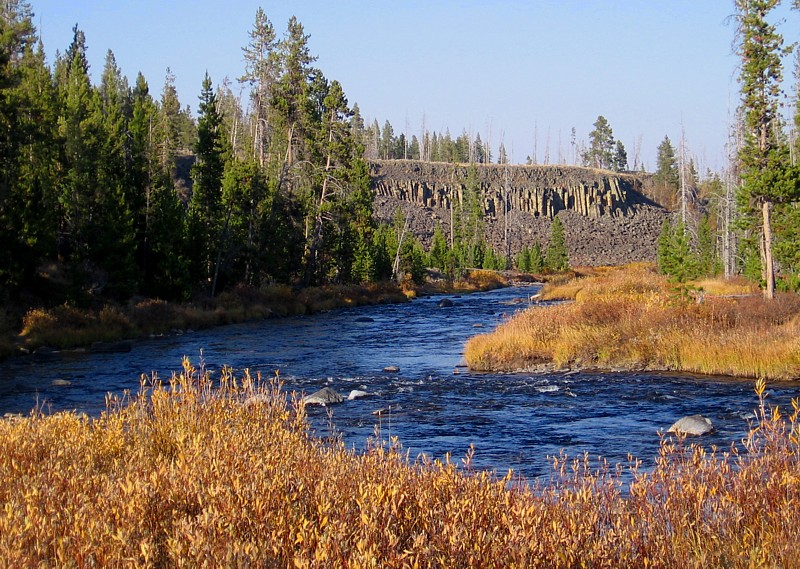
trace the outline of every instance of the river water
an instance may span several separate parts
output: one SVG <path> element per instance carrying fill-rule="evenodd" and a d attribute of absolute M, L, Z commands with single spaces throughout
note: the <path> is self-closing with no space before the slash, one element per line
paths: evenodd
<path fill-rule="evenodd" d="M 331 422 L 349 446 L 362 451 L 373 436 L 384 441 L 395 436 L 413 458 L 422 453 L 438 459 L 449 453 L 457 462 L 474 446 L 473 466 L 505 472 L 510 468 L 529 479 L 550 473 L 549 458 L 563 450 L 571 456 L 601 456 L 613 463 L 626 463 L 630 454 L 651 466 L 659 448 L 659 434 L 682 416 L 699 413 L 711 418 L 716 430 L 696 441 L 725 449 L 745 436 L 757 404 L 752 381 L 673 374 L 612 372 L 527 374 L 473 373 L 463 367 L 463 344 L 471 335 L 488 331 L 528 303 L 524 300 L 537 289 L 513 287 L 485 293 L 418 299 L 406 304 L 363 307 L 303 317 L 267 320 L 135 342 L 130 354 L 83 354 L 40 363 L 24 357 L 0 365 L 0 413 L 27 413 L 38 404 L 47 411 L 74 410 L 97 416 L 105 407 L 105 394 L 138 390 L 141 375 L 155 373 L 164 380 L 180 368 L 183 355 L 216 371 L 225 364 L 239 370 L 248 368 L 268 376 L 279 370 L 286 390 L 309 394 L 327 385 L 346 396 L 352 389 L 368 392 L 368 396 L 325 408 L 308 408 L 314 430 L 321 436 L 327 436 Z M 800 397 L 799 382 L 769 385 L 768 403 L 789 406 L 792 397 Z M 453 307 L 438 307 L 443 297 L 453 299 Z M 401 368 L 396 374 L 383 371 L 388 365 Z"/>

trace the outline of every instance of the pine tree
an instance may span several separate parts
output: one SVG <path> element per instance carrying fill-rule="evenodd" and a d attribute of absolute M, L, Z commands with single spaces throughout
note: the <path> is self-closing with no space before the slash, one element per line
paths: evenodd
<path fill-rule="evenodd" d="M 764 293 L 767 298 L 773 298 L 775 287 L 775 272 L 773 264 L 773 244 L 771 214 L 774 203 L 795 199 L 800 192 L 797 173 L 787 163 L 788 152 L 778 136 L 780 126 L 779 103 L 782 72 L 783 38 L 767 20 L 768 15 L 778 4 L 780 0 L 737 0 L 739 30 L 741 41 L 739 48 L 741 59 L 740 77 L 741 89 L 741 107 L 744 117 L 745 137 L 739 156 L 744 183 L 742 189 L 744 199 L 761 211 L 761 257 L 762 273 L 765 283 Z"/>
<path fill-rule="evenodd" d="M 554 217 L 552 222 L 550 239 L 545 257 L 545 265 L 549 270 L 556 271 L 563 271 L 569 268 L 569 261 L 565 238 L 564 225 L 558 217 Z"/>
<path fill-rule="evenodd" d="M 29 283 L 33 279 L 37 265 L 44 259 L 55 255 L 57 224 L 54 189 L 58 144 L 56 134 L 56 99 L 50 72 L 46 65 L 42 45 L 37 40 L 29 3 L 21 1 L 8 1 L 0 4 L 0 241 L 3 245 L 0 255 L 0 299 L 4 289 L 12 292 Z"/>
<path fill-rule="evenodd" d="M 271 101 L 279 73 L 279 60 L 275 29 L 260 6 L 257 11 L 253 28 L 249 33 L 250 43 L 244 48 L 245 74 L 240 78 L 240 82 L 245 83 L 251 87 L 250 95 L 252 103 L 251 118 L 252 155 L 263 169 L 267 163 L 273 126 L 270 114 Z"/>
<path fill-rule="evenodd" d="M 616 141 L 613 159 L 612 162 L 613 170 L 617 172 L 621 172 L 627 170 L 628 166 L 628 161 L 627 154 L 624 145 L 620 140 Z"/>
<path fill-rule="evenodd" d="M 657 244 L 657 261 L 659 272 L 665 275 L 672 275 L 675 269 L 675 263 L 673 255 L 674 235 L 674 229 L 672 223 L 669 219 L 665 219 L 663 223 Z"/>
<path fill-rule="evenodd" d="M 612 130 L 606 118 L 599 115 L 594 125 L 594 130 L 590 132 L 589 136 L 590 142 L 589 147 L 583 155 L 583 159 L 584 165 L 596 168 L 609 169 L 613 169 L 615 162 L 615 154 L 616 146 Z"/>
<path fill-rule="evenodd" d="M 215 269 L 214 265 L 221 247 L 220 240 L 224 222 L 221 204 L 222 192 L 222 181 L 225 163 L 224 148 L 224 137 L 221 130 L 222 118 L 217 109 L 217 102 L 209 74 L 205 74 L 200 99 L 196 153 L 197 161 L 192 169 L 193 189 L 189 210 L 192 268 L 194 279 L 208 281 L 214 290 L 213 276 Z"/>
<path fill-rule="evenodd" d="M 448 247 L 446 239 L 440 225 L 437 225 L 434 231 L 430 250 L 428 256 L 428 266 L 445 271 L 447 267 L 447 261 Z"/>

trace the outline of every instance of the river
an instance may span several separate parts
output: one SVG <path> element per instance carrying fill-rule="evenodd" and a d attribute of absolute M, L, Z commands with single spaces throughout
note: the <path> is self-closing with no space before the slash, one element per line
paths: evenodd
<path fill-rule="evenodd" d="M 683 374 L 600 372 L 532 374 L 473 373 L 463 367 L 462 347 L 469 336 L 487 331 L 528 303 L 519 302 L 537 289 L 513 287 L 484 293 L 418 299 L 406 304 L 362 307 L 303 317 L 266 320 L 138 341 L 129 354 L 86 354 L 42 362 L 20 357 L 0 365 L 0 413 L 27 413 L 38 404 L 46 411 L 73 410 L 97 416 L 105 407 L 105 394 L 139 389 L 141 374 L 155 374 L 165 379 L 179 369 L 184 355 L 214 371 L 225 364 L 239 370 L 246 368 L 271 376 L 278 369 L 286 390 L 309 394 L 327 385 L 346 396 L 354 388 L 369 395 L 324 409 L 308 408 L 314 430 L 325 437 L 331 422 L 349 446 L 361 451 L 376 433 L 382 441 L 396 436 L 412 458 L 422 453 L 440 459 L 448 452 L 457 462 L 474 446 L 473 466 L 505 472 L 510 468 L 529 479 L 550 473 L 549 458 L 563 450 L 571 456 L 602 456 L 612 463 L 627 462 L 629 454 L 642 460 L 645 467 L 652 465 L 659 448 L 659 434 L 682 416 L 699 413 L 711 418 L 716 430 L 697 441 L 724 449 L 744 438 L 757 403 L 752 381 L 694 376 Z M 770 383 L 767 402 L 788 407 L 792 397 L 800 397 L 799 383 Z M 453 307 L 438 307 L 443 297 L 453 299 Z M 383 371 L 388 365 L 401 368 L 396 374 Z"/>

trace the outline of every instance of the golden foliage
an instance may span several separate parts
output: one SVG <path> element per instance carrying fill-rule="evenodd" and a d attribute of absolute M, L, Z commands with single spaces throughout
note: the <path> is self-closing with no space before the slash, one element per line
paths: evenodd
<path fill-rule="evenodd" d="M 109 410 L 95 420 L 72 412 L 46 416 L 35 411 L 29 418 L 0 420 L 0 559 L 11 566 L 274 567 L 708 567 L 796 566 L 796 528 L 800 526 L 800 456 L 797 438 L 797 402 L 789 418 L 763 407 L 763 386 L 759 418 L 744 446 L 746 452 L 714 453 L 665 437 L 655 468 L 641 473 L 633 463 L 629 491 L 624 489 L 619 468 L 595 467 L 586 459 L 555 458 L 552 480 L 528 483 L 471 469 L 471 452 L 459 467 L 450 461 L 409 460 L 396 443 L 376 443 L 359 455 L 340 443 L 312 439 L 299 399 L 288 400 L 277 381 L 223 371 L 218 382 L 185 360 L 183 372 L 166 385 L 144 380 L 140 395 L 109 401 Z"/>
<path fill-rule="evenodd" d="M 759 296 L 716 297 L 712 295 L 693 295 L 673 289 L 666 280 L 644 265 L 625 270 L 606 271 L 562 285 L 560 290 L 570 290 L 575 302 L 551 306 L 533 307 L 502 324 L 493 332 L 470 339 L 465 348 L 465 358 L 470 367 L 481 370 L 516 370 L 547 364 L 558 367 L 648 369 L 673 370 L 769 379 L 798 379 L 800 373 L 800 295 L 780 294 L 771 302 Z"/>

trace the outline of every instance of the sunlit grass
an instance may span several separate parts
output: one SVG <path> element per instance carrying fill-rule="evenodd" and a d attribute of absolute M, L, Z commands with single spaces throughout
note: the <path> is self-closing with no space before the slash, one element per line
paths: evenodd
<path fill-rule="evenodd" d="M 741 453 L 712 453 L 665 438 L 654 469 L 641 473 L 633 462 L 624 487 L 620 469 L 580 458 L 555 457 L 551 479 L 527 482 L 471 470 L 471 455 L 456 463 L 409 458 L 395 442 L 376 442 L 358 454 L 334 440 L 322 441 L 311 436 L 301 403 L 281 391 L 279 382 L 225 372 L 215 380 L 185 362 L 184 371 L 164 386 L 148 380 L 141 395 L 110 404 L 109 410 L 96 420 L 73 412 L 0 420 L 0 559 L 9 566 L 280 567 L 796 567 L 796 528 L 800 526 L 800 456 L 797 437 L 797 408 L 787 420 L 763 407 Z"/>
<path fill-rule="evenodd" d="M 772 302 L 758 296 L 717 297 L 709 294 L 697 299 L 674 287 L 665 279 L 643 265 L 625 270 L 607 271 L 559 285 L 559 297 L 572 296 L 574 302 L 549 307 L 533 307 L 502 324 L 492 333 L 473 337 L 465 347 L 465 359 L 471 368 L 481 370 L 516 370 L 543 366 L 678 370 L 701 373 L 772 379 L 800 379 L 800 296 L 782 293 Z"/>
<path fill-rule="evenodd" d="M 312 313 L 353 306 L 407 301 L 406 297 L 398 287 L 390 283 L 364 285 L 334 285 L 306 288 L 296 292 L 286 285 L 277 285 L 258 288 L 240 286 L 224 292 L 216 298 L 189 304 L 176 304 L 154 299 L 140 300 L 127 306 L 106 306 L 99 310 L 81 309 L 65 305 L 49 309 L 31 309 L 24 318 L 21 334 L 27 347 L 32 349 L 44 345 L 56 348 L 87 346 L 99 341 L 107 342 L 144 335 L 163 334 L 178 330 L 198 330 L 220 325 L 263 319 L 274 316 L 279 317 Z"/>

